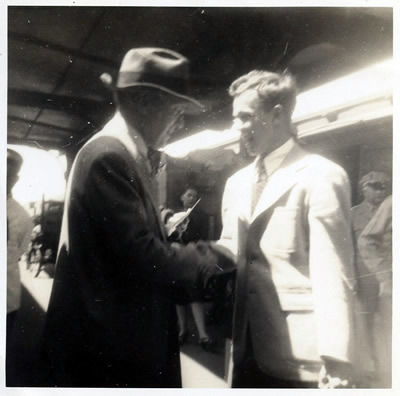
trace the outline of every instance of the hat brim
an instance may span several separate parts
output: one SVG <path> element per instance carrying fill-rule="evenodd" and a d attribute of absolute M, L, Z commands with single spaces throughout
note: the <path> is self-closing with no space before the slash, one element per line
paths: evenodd
<path fill-rule="evenodd" d="M 149 83 L 132 83 L 126 86 L 118 87 L 116 88 L 119 89 L 131 88 L 140 87 L 148 87 L 157 89 L 169 94 L 181 104 L 183 108 L 185 113 L 190 114 L 199 114 L 205 111 L 205 107 L 201 103 L 194 99 L 188 96 L 178 93 L 163 86 L 155 84 Z"/>

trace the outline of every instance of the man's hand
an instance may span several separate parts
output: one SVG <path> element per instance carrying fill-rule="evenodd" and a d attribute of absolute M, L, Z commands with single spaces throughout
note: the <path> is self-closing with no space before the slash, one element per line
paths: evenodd
<path fill-rule="evenodd" d="M 230 274 L 235 271 L 236 266 L 232 260 L 227 256 L 216 249 L 214 249 L 212 244 L 208 242 L 204 241 L 200 241 L 196 243 L 196 248 L 204 255 L 209 257 L 211 262 L 215 267 L 215 276 Z"/>
<path fill-rule="evenodd" d="M 212 248 L 209 242 L 202 241 L 196 242 L 196 248 L 204 257 L 206 259 L 207 265 L 203 272 L 203 279 L 204 299 L 209 300 L 213 298 L 214 296 L 219 295 L 218 290 L 222 285 L 225 285 L 228 280 L 232 278 L 235 270 L 235 266 L 232 260 Z"/>
<path fill-rule="evenodd" d="M 318 387 L 321 389 L 328 389 L 351 388 L 356 388 L 352 376 L 352 368 L 351 364 L 344 362 L 337 361 L 330 359 L 324 359 L 324 364 L 321 369 L 319 376 L 319 380 Z"/>

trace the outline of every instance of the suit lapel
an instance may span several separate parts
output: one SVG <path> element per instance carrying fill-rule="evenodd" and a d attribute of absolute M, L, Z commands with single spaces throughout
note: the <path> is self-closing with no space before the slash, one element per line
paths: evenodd
<path fill-rule="evenodd" d="M 158 206 L 154 200 L 155 194 L 156 193 L 155 188 L 153 177 L 152 177 L 148 159 L 142 154 L 139 152 L 134 141 L 131 138 L 129 134 L 125 137 L 130 140 L 130 144 L 126 146 L 129 152 L 134 147 L 137 154 L 132 156 L 133 159 L 136 165 L 135 167 L 137 175 L 141 181 L 148 200 L 150 203 L 151 208 L 159 226 L 160 231 L 164 240 L 168 239 L 167 238 L 164 225 L 163 225 L 161 220 L 159 211 Z"/>
<path fill-rule="evenodd" d="M 305 158 L 305 153 L 297 144 L 288 154 L 277 171 L 275 171 L 270 177 L 264 190 L 261 195 L 259 200 L 251 217 L 251 223 L 262 213 L 270 207 L 285 193 L 296 184 L 298 177 L 298 172 L 304 168 L 307 164 L 303 159 Z"/>
<path fill-rule="evenodd" d="M 249 223 L 251 218 L 251 211 L 252 187 L 254 176 L 254 162 L 245 168 L 244 168 L 241 174 L 241 177 L 238 181 L 238 186 L 240 186 L 240 190 L 237 197 L 234 199 L 237 200 L 241 203 L 238 206 L 239 212 L 239 218 L 244 219 Z"/>
<path fill-rule="evenodd" d="M 154 200 L 155 189 L 154 188 L 150 165 L 145 155 L 141 153 L 138 146 L 132 138 L 133 133 L 129 133 L 129 127 L 119 112 L 114 117 L 104 128 L 101 132 L 96 135 L 97 137 L 106 136 L 110 136 L 120 141 L 121 143 L 126 149 L 129 154 L 129 159 L 135 163 L 135 172 L 140 180 L 155 217 L 156 217 L 160 231 L 164 239 L 166 240 L 166 236 L 165 229 L 161 221 L 157 205 Z"/>

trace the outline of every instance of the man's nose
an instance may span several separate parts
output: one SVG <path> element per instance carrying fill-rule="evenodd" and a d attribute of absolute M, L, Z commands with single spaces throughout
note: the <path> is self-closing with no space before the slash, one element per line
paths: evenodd
<path fill-rule="evenodd" d="M 241 119 L 237 118 L 235 120 L 234 118 L 232 129 L 234 129 L 242 133 L 243 133 L 248 129 L 249 125 L 248 124 L 250 123 L 243 122 Z"/>
<path fill-rule="evenodd" d="M 239 130 L 242 138 L 248 138 L 254 133 L 251 127 L 244 126 Z"/>

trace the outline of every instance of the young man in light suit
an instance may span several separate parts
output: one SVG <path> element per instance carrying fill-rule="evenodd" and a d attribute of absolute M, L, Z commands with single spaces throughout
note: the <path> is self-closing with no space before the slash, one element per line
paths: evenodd
<path fill-rule="evenodd" d="M 353 387 L 353 303 L 354 285 L 353 252 L 350 219 L 350 189 L 348 177 L 343 169 L 334 163 L 318 155 L 309 153 L 302 149 L 293 137 L 291 118 L 296 99 L 295 82 L 289 74 L 280 74 L 263 71 L 253 71 L 233 82 L 228 91 L 233 98 L 234 127 L 240 131 L 243 143 L 249 154 L 255 157 L 255 161 L 235 174 L 227 181 L 223 199 L 223 231 L 217 246 L 224 248 L 237 260 L 237 276 L 233 336 L 233 387 L 246 388 Z"/>

